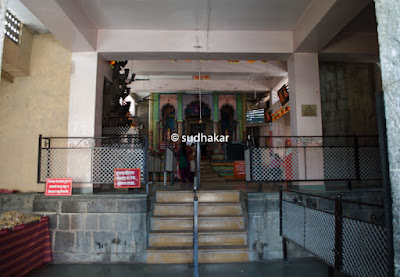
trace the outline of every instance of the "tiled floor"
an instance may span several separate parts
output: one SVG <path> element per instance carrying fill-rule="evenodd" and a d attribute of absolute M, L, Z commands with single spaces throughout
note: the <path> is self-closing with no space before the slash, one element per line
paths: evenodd
<path fill-rule="evenodd" d="M 30 277 L 51 277 L 55 276 L 60 277 L 68 276 L 77 277 L 89 277 L 94 276 L 98 277 L 115 276 L 125 276 L 146 277 L 155 276 L 170 277 L 193 276 L 193 268 L 189 265 L 160 265 L 138 264 L 81 264 L 77 265 L 63 264 L 50 264 L 27 275 Z M 199 269 L 199 276 L 205 277 L 240 277 L 258 276 L 269 277 L 321 277 L 328 276 L 328 266 L 317 260 L 300 260 L 287 263 L 279 262 L 273 262 L 263 263 L 259 262 L 247 263 L 223 264 L 200 264 Z M 346 275 L 336 272 L 334 277 L 342 277 Z"/>

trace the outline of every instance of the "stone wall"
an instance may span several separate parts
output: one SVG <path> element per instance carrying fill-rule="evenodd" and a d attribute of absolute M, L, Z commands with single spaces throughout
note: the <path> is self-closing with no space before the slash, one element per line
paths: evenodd
<path fill-rule="evenodd" d="M 37 195 L 33 202 L 33 212 L 38 215 L 49 217 L 49 222 L 52 239 L 54 263 L 114 263 L 118 262 L 141 263 L 146 262 L 147 234 L 147 227 L 146 220 L 148 207 L 147 206 L 147 195 L 76 195 L 50 198 L 42 195 Z"/>
<path fill-rule="evenodd" d="M 244 201 L 247 201 L 248 233 L 249 257 L 250 261 L 265 261 L 282 259 L 283 255 L 282 244 L 282 238 L 279 234 L 280 219 L 279 216 L 279 193 L 249 193 Z M 310 253 L 293 243 L 288 242 L 288 258 L 301 258 L 314 257 Z"/>
<path fill-rule="evenodd" d="M 4 212 L 11 211 L 17 211 L 22 213 L 25 214 L 31 215 L 33 212 L 33 203 L 35 196 L 35 194 L 0 194 L 0 214 Z"/>
<path fill-rule="evenodd" d="M 373 64 L 345 63 L 320 63 L 320 70 L 321 102 L 323 130 L 323 135 L 327 136 L 346 135 L 352 135 L 356 133 L 359 135 L 377 135 L 377 120 L 375 98 L 375 92 L 381 91 L 381 81 L 379 77 L 380 73 L 378 66 Z"/>
<path fill-rule="evenodd" d="M 380 53 L 380 60 L 382 72 L 382 79 L 385 103 L 388 150 L 391 190 L 393 205 L 392 209 L 393 213 L 393 233 L 394 255 L 395 276 L 400 276 L 400 135 L 400 93 L 400 39 L 400 2 L 397 0 L 375 0 L 376 13 L 378 25 L 378 33 Z"/>

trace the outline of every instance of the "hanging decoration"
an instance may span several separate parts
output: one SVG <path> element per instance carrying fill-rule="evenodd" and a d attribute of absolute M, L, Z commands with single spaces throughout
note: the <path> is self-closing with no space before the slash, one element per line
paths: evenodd
<path fill-rule="evenodd" d="M 122 60 L 117 60 L 115 61 L 109 61 L 110 66 L 113 68 L 115 68 L 116 63 L 120 63 L 124 61 Z"/>
<path fill-rule="evenodd" d="M 290 111 L 290 106 L 287 104 L 283 106 L 274 113 L 272 115 L 272 121 L 276 121 L 277 120 L 281 117 L 286 114 Z"/>
<path fill-rule="evenodd" d="M 277 93 L 281 104 L 283 107 L 289 100 L 289 86 L 290 85 L 286 84 L 282 86 Z"/>
<path fill-rule="evenodd" d="M 199 80 L 199 79 L 202 80 L 206 80 L 210 79 L 210 76 L 208 75 L 200 75 L 202 76 L 197 75 L 193 75 L 192 78 L 192 79 Z"/>

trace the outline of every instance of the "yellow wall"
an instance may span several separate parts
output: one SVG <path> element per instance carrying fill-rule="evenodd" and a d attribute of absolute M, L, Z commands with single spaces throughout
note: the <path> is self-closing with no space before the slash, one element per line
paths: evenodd
<path fill-rule="evenodd" d="M 48 34 L 34 36 L 30 64 L 30 76 L 14 78 L 14 83 L 10 83 L 3 80 L 0 85 L 0 188 L 15 189 L 23 191 L 44 191 L 44 184 L 37 184 L 37 172 L 38 140 L 39 133 L 45 136 L 68 136 L 68 111 L 71 64 L 71 52 L 62 46 L 53 35 Z"/>
<path fill-rule="evenodd" d="M 31 30 L 23 25 L 21 35 L 21 43 L 19 44 L 14 43 L 11 39 L 5 36 L 3 49 L 2 70 L 3 70 L 15 77 L 29 76 L 31 51 L 32 47 L 33 34 Z"/>

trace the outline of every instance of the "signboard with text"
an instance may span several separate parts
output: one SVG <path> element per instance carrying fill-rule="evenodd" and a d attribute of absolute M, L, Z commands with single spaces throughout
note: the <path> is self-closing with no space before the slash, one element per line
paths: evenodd
<path fill-rule="evenodd" d="M 236 180 L 241 179 L 239 180 L 244 180 L 246 176 L 245 175 L 245 161 L 235 161 L 234 164 L 234 177 Z"/>
<path fill-rule="evenodd" d="M 114 169 L 114 188 L 140 188 L 140 168 L 132 168 L 130 169 Z"/>
<path fill-rule="evenodd" d="M 72 178 L 47 178 L 46 181 L 45 195 L 48 196 L 60 196 L 71 195 L 72 191 Z"/>

